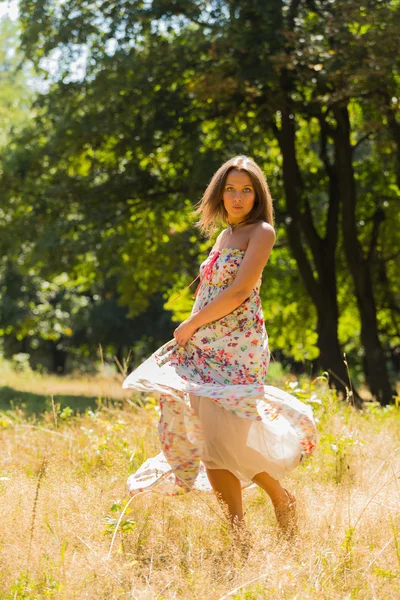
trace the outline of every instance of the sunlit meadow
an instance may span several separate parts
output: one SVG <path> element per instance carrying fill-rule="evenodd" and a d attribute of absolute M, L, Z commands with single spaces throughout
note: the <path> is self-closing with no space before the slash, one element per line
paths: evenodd
<path fill-rule="evenodd" d="M 271 502 L 257 487 L 244 490 L 245 516 L 251 542 L 247 555 L 235 548 L 223 513 L 212 495 L 197 492 L 166 498 L 155 491 L 135 497 L 130 503 L 125 488 L 126 478 L 148 457 L 159 452 L 156 401 L 153 397 L 132 395 L 121 391 L 122 376 L 81 378 L 54 378 L 9 370 L 1 372 L 0 403 L 0 599 L 159 599 L 285 599 L 289 600 L 400 599 L 400 409 L 395 405 L 383 409 L 369 402 L 361 413 L 347 403 L 338 403 L 322 378 L 315 381 L 287 379 L 279 382 L 303 400 L 312 402 L 319 426 L 319 446 L 317 452 L 283 481 L 296 495 L 299 509 L 300 531 L 297 543 L 290 545 L 279 540 Z"/>

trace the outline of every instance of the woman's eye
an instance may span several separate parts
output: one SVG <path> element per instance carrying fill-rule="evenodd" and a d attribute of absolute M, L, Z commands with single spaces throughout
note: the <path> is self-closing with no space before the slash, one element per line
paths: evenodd
<path fill-rule="evenodd" d="M 246 188 L 245 187 L 244 192 L 248 193 L 252 191 L 251 190 L 250 188 Z"/>

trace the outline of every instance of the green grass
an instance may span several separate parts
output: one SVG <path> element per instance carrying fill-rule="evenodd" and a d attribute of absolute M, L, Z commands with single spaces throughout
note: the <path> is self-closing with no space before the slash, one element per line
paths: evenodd
<path fill-rule="evenodd" d="M 51 409 L 51 399 L 48 395 L 29 392 L 24 392 L 13 388 L 9 386 L 0 386 L 0 410 L 3 411 L 17 407 L 22 408 L 27 417 L 35 414 L 39 415 Z M 99 400 L 95 397 L 79 396 L 63 394 L 57 394 L 56 399 L 62 411 L 65 407 L 69 407 L 75 412 L 84 412 L 88 409 L 95 409 Z"/>

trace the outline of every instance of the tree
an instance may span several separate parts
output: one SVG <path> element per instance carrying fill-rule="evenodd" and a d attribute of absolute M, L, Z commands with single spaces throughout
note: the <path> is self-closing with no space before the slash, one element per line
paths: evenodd
<path fill-rule="evenodd" d="M 34 129 L 21 138 L 8 156 L 3 180 L 5 195 L 18 230 L 33 229 L 29 260 L 42 261 L 43 268 L 55 271 L 62 266 L 72 272 L 89 257 L 106 271 L 118 275 L 120 293 L 134 315 L 144 309 L 151 294 L 179 285 L 193 273 L 194 266 L 205 247 L 191 242 L 189 210 L 220 161 L 238 152 L 250 153 L 270 175 L 282 166 L 283 182 L 278 178 L 272 183 L 280 218 L 287 223 L 287 238 L 303 283 L 316 310 L 301 310 L 310 324 L 316 319 L 321 366 L 334 372 L 340 387 L 347 380 L 338 337 L 339 314 L 337 277 L 338 251 L 342 246 L 338 223 L 345 224 L 343 202 L 349 190 L 336 149 L 341 128 L 340 111 L 347 106 L 363 115 L 377 107 L 378 86 L 368 80 L 379 62 L 380 74 L 392 92 L 399 85 L 388 58 L 396 48 L 398 8 L 395 2 L 371 2 L 367 14 L 359 0 L 352 0 L 339 18 L 342 3 L 293 0 L 289 3 L 247 1 L 219 2 L 150 2 L 145 4 L 64 2 L 59 8 L 53 0 L 40 3 L 21 2 L 24 51 L 36 64 L 56 50 L 61 51 L 59 74 L 49 93 L 40 99 Z M 386 374 L 375 382 L 369 341 L 362 335 L 370 383 L 380 402 L 390 401 Z M 349 130 L 352 153 L 361 145 L 366 120 L 358 119 Z M 62 243 L 62 253 L 51 267 L 46 265 L 44 240 L 50 236 L 56 248 Z M 72 77 L 71 62 L 82 52 L 85 76 L 80 80 Z M 376 238 L 370 264 L 378 263 L 382 226 L 370 232 Z M 380 60 L 375 50 L 383 35 L 392 33 Z M 387 119 L 393 140 L 397 131 L 390 105 L 386 104 Z M 359 195 L 349 208 L 354 220 L 364 205 Z M 27 189 L 35 199 L 35 206 L 27 216 L 25 209 Z M 357 292 L 361 329 L 365 331 L 365 317 Z M 370 25 L 376 14 L 382 24 L 378 32 Z M 357 235 L 367 241 L 369 231 L 357 228 Z M 371 277 L 371 286 L 379 290 L 380 279 Z M 347 171 L 355 166 L 347 154 Z M 279 200 L 279 190 L 284 189 L 285 203 Z M 386 285 L 394 290 L 391 276 Z M 379 318 L 374 329 L 378 337 Z"/>

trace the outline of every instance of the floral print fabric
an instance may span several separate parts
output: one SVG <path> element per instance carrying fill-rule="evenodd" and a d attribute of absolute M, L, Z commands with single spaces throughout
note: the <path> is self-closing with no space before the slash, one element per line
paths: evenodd
<path fill-rule="evenodd" d="M 242 471 L 239 464 L 230 468 L 229 459 L 219 458 L 213 468 L 227 468 L 240 478 L 243 486 L 251 484 L 251 477 L 264 470 L 277 479 L 296 467 L 302 459 L 312 453 L 316 445 L 316 428 L 311 408 L 286 392 L 264 383 L 269 363 L 268 336 L 265 328 L 259 292 L 261 277 L 248 298 L 231 313 L 198 329 L 183 349 L 173 340 L 164 345 L 126 378 L 122 387 L 160 394 L 160 413 L 159 432 L 163 452 L 156 457 L 147 460 L 128 480 L 128 490 L 133 493 L 158 485 L 161 492 L 175 493 L 178 485 L 182 492 L 192 489 L 210 489 L 202 461 L 207 443 L 207 433 L 214 423 L 201 420 L 201 407 L 212 401 L 217 406 L 235 416 L 234 423 L 245 426 L 253 424 L 260 442 L 254 448 L 261 460 L 259 471 L 253 466 Z M 200 282 L 192 314 L 204 307 L 222 290 L 231 284 L 244 257 L 245 250 L 224 248 L 219 251 L 212 251 L 200 267 Z M 225 447 L 236 444 L 241 437 L 231 440 L 221 439 Z M 245 460 L 247 450 L 244 446 L 242 455 Z M 235 448 L 236 454 L 240 457 L 240 448 Z M 223 427 L 218 434 L 223 436 Z"/>

